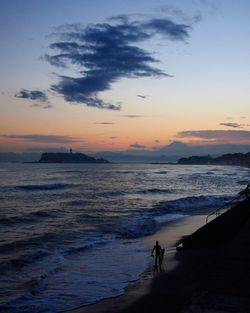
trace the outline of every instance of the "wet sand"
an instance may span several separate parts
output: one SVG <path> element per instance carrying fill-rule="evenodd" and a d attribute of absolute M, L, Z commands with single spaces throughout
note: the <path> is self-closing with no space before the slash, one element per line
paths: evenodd
<path fill-rule="evenodd" d="M 154 273 L 150 270 L 143 275 L 139 281 L 129 286 L 124 295 L 116 298 L 102 301 L 96 304 L 70 311 L 76 313 L 98 313 L 111 312 L 122 313 L 159 312 L 182 313 L 249 313 L 250 309 L 250 199 L 230 210 L 194 233 L 192 232 L 204 223 L 204 216 L 193 216 L 171 224 L 156 235 L 146 238 L 145 241 L 152 246 L 157 238 L 167 251 L 164 267 L 165 271 L 161 273 Z M 189 234 L 193 234 L 187 237 L 188 249 L 178 250 L 176 253 L 172 246 L 179 237 Z"/>
<path fill-rule="evenodd" d="M 183 236 L 188 235 L 196 230 L 200 227 L 205 224 L 206 215 L 197 215 L 193 216 L 188 216 L 182 219 L 167 223 L 160 231 L 153 235 L 144 238 L 144 242 L 150 247 L 154 246 L 156 240 L 159 240 L 161 246 L 165 249 L 165 253 L 162 272 L 158 273 L 153 270 L 153 257 L 149 269 L 144 273 L 141 276 L 137 281 L 130 284 L 123 295 L 113 298 L 106 299 L 94 304 L 82 307 L 78 309 L 67 311 L 67 313 L 104 313 L 108 312 L 112 313 L 121 311 L 129 308 L 145 297 L 150 294 L 153 281 L 162 276 L 163 276 L 177 268 L 179 262 L 176 256 L 176 250 L 175 245 Z"/>
<path fill-rule="evenodd" d="M 188 243 L 189 249 L 179 250 L 175 257 L 179 261 L 179 265 L 171 271 L 158 277 L 152 281 L 150 293 L 136 302 L 135 304 L 122 311 L 123 313 L 140 312 L 160 312 L 183 313 L 250 313 L 250 307 L 250 199 L 234 207 L 193 234 L 185 239 Z"/>

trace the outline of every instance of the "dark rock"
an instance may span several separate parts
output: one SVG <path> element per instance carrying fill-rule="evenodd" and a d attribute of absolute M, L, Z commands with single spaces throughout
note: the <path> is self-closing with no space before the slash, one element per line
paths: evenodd
<path fill-rule="evenodd" d="M 74 153 L 70 152 L 72 153 L 43 153 L 39 161 L 39 163 L 108 163 L 110 162 L 102 158 L 98 159 L 89 156 L 85 154 L 79 153 Z"/>
<path fill-rule="evenodd" d="M 178 160 L 178 164 L 201 164 L 208 165 L 206 164 L 221 165 L 234 165 L 245 166 L 250 167 L 250 152 L 249 152 L 245 154 L 241 153 L 227 154 L 225 154 L 216 158 L 212 158 L 211 156 L 193 156 L 186 158 L 182 158 Z"/>

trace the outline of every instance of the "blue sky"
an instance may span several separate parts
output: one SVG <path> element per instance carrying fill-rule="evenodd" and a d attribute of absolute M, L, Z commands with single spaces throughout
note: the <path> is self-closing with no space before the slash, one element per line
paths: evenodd
<path fill-rule="evenodd" d="M 250 1 L 214 0 L 166 1 L 102 1 L 68 0 L 32 1 L 11 0 L 0 2 L 0 36 L 2 44 L 0 54 L 0 94 L 1 112 L 0 147 L 1 151 L 22 151 L 31 147 L 61 146 L 63 137 L 67 146 L 68 138 L 72 138 L 72 145 L 79 150 L 95 151 L 106 150 L 125 150 L 131 147 L 153 147 L 157 143 L 159 148 L 175 140 L 196 144 L 207 143 L 221 143 L 224 139 L 228 143 L 250 143 L 249 127 L 250 121 L 249 91 L 250 73 L 249 66 L 250 36 Z M 101 31 L 108 35 L 106 24 L 117 30 L 119 25 L 136 26 L 136 31 L 143 31 L 148 39 L 125 42 L 125 46 L 129 51 L 125 72 L 110 71 L 106 65 L 97 76 L 92 67 L 99 68 L 102 60 L 110 61 L 104 51 L 95 56 L 94 64 L 76 63 L 73 54 L 66 62 L 67 70 L 53 64 L 51 56 L 61 54 L 49 46 L 63 41 L 59 34 L 63 31 L 69 34 L 73 24 L 75 30 L 80 27 L 82 33 L 91 28 L 91 37 Z M 129 22 L 109 19 L 121 15 L 126 16 Z M 170 26 L 180 32 L 170 37 Z M 138 50 L 143 59 L 150 56 L 151 61 L 138 60 Z M 212 131 L 213 137 L 206 138 L 207 131 Z M 139 73 L 135 67 L 142 67 L 144 72 Z M 84 44 L 94 44 L 85 38 Z M 90 91 L 90 78 L 94 80 Z M 67 40 L 76 43 L 69 35 Z M 72 86 L 78 83 L 77 92 Z M 158 21 L 165 21 L 160 27 Z M 158 75 L 152 72 L 157 69 Z M 33 138 L 41 138 L 37 142 Z M 186 136 L 179 136 L 185 132 Z M 117 52 L 124 53 L 123 49 Z"/>

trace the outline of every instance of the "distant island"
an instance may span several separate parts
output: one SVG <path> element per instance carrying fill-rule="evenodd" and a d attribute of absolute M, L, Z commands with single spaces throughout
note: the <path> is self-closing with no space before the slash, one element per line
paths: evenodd
<path fill-rule="evenodd" d="M 234 165 L 245 166 L 250 167 L 250 152 L 249 152 L 245 154 L 241 153 L 227 154 L 225 154 L 221 156 L 214 158 L 209 155 L 205 156 L 193 156 L 186 158 L 182 158 L 178 160 L 178 164 L 185 164 L 202 165 L 206 165 L 210 164 L 215 165 Z"/>
<path fill-rule="evenodd" d="M 43 153 L 38 163 L 110 163 L 110 162 L 102 158 L 97 158 L 99 159 L 94 158 L 82 153 L 73 153 L 71 150 L 70 153 Z"/>

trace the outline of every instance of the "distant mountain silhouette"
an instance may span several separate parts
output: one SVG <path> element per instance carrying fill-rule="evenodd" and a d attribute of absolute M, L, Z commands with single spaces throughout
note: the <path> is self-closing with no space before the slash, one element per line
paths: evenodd
<path fill-rule="evenodd" d="M 225 165 L 235 165 L 246 166 L 250 167 L 250 152 L 249 152 L 245 154 L 240 153 L 230 154 L 225 154 L 221 156 L 216 158 L 212 158 L 211 156 L 193 156 L 186 158 L 182 158 L 178 160 L 178 164 L 204 164 Z"/>
<path fill-rule="evenodd" d="M 185 157 L 197 155 L 210 155 L 214 157 L 217 157 L 224 154 L 237 153 L 246 153 L 250 151 L 250 145 L 236 144 L 221 144 L 199 145 L 192 145 L 183 143 L 181 142 L 175 141 L 170 144 L 163 147 L 155 151 L 157 154 L 172 155 L 179 155 L 179 157 Z"/>
<path fill-rule="evenodd" d="M 223 144 L 197 145 L 186 144 L 178 141 L 174 141 L 168 145 L 154 148 L 153 150 L 141 149 L 131 149 L 123 151 L 104 151 L 96 153 L 91 153 L 91 157 L 99 159 L 100 157 L 110 161 L 119 163 L 126 162 L 148 163 L 155 162 L 161 163 L 170 162 L 177 162 L 180 158 L 185 157 L 210 155 L 211 157 L 215 158 L 225 154 L 246 153 L 250 151 L 250 145 L 236 144 Z M 68 150 L 62 147 L 63 148 L 55 148 L 50 150 L 46 149 L 41 151 L 41 148 L 28 151 L 22 153 L 4 152 L 0 152 L 0 162 L 28 162 L 37 161 L 40 159 L 42 152 L 61 153 L 67 152 Z"/>
<path fill-rule="evenodd" d="M 115 152 L 107 151 L 99 152 L 93 155 L 95 157 L 102 157 L 114 162 L 157 162 L 161 163 L 168 162 L 176 162 L 182 157 L 190 157 L 196 155 L 210 155 L 215 158 L 224 154 L 233 153 L 246 153 L 250 151 L 250 145 L 234 144 L 220 144 L 200 145 L 195 146 L 190 144 L 186 144 L 178 141 L 174 141 L 168 145 L 153 150 L 139 149 L 130 149 L 125 151 Z"/>
<path fill-rule="evenodd" d="M 39 161 L 39 163 L 108 163 L 110 162 L 102 158 L 97 159 L 93 157 L 91 157 L 85 154 L 79 153 L 74 153 L 70 152 L 72 153 L 43 153 Z"/>

